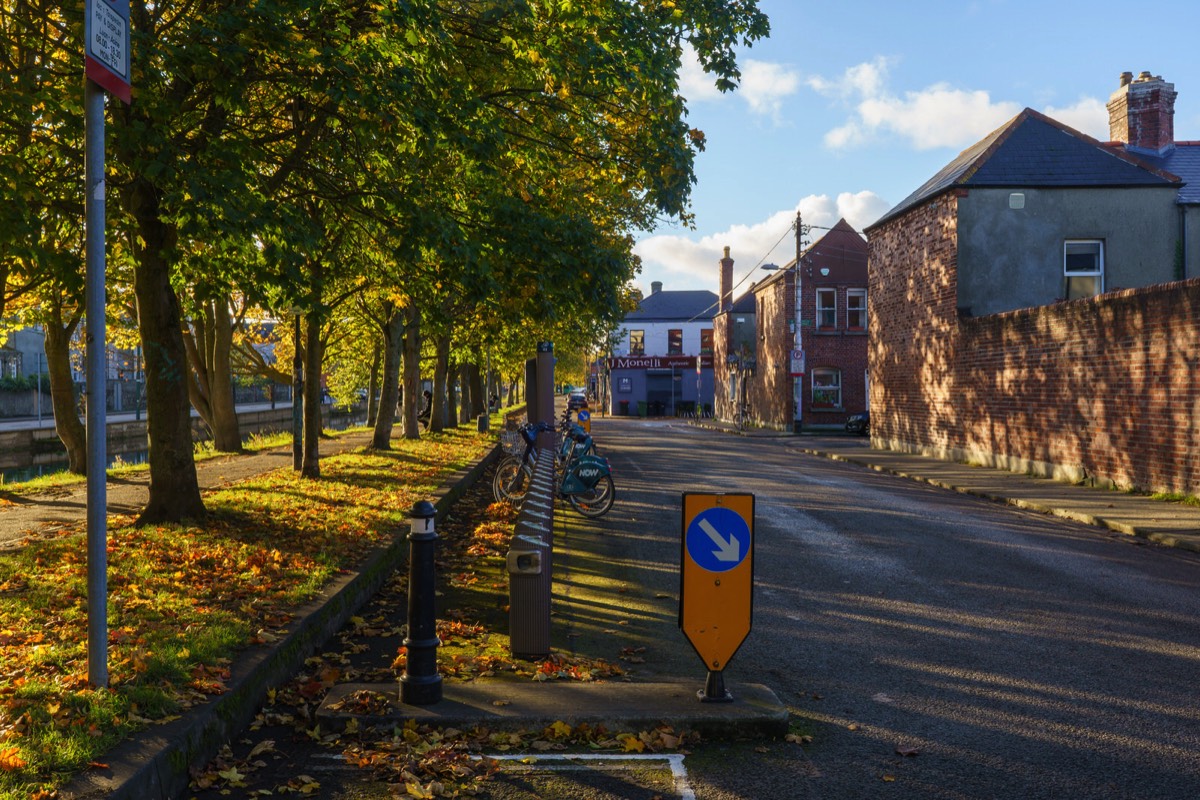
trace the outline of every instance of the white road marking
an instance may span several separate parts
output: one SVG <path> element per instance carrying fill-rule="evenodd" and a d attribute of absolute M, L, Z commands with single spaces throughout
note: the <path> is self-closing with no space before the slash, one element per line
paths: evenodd
<path fill-rule="evenodd" d="M 560 766 L 546 766 L 547 770 L 559 770 L 582 769 L 582 765 L 573 765 L 568 762 L 591 761 L 596 762 L 610 761 L 615 762 L 637 762 L 658 761 L 667 763 L 671 771 L 675 784 L 675 788 L 682 800 L 696 800 L 696 795 L 689 782 L 682 754 L 655 754 L 649 755 L 641 754 L 619 755 L 595 754 L 536 754 L 514 755 L 515 754 L 485 756 L 498 761 L 513 761 L 523 763 L 529 766 L 542 766 L 539 762 L 548 761 L 567 762 Z"/>

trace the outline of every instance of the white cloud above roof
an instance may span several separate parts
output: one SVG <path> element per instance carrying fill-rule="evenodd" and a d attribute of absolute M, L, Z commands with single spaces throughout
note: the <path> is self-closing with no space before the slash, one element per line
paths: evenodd
<path fill-rule="evenodd" d="M 842 192 L 836 198 L 825 195 L 809 195 L 802 199 L 796 208 L 775 212 L 766 219 L 752 225 L 732 225 L 722 231 L 693 240 L 684 235 L 666 234 L 650 236 L 638 242 L 634 250 L 643 260 L 644 270 L 639 282 L 648 286 L 651 280 L 663 281 L 665 289 L 705 286 L 716 292 L 718 277 L 717 267 L 725 246 L 729 246 L 734 260 L 735 283 L 746 277 L 738 292 L 749 286 L 749 282 L 764 279 L 768 273 L 757 271 L 760 264 L 773 263 L 782 266 L 795 258 L 795 241 L 792 229 L 798 209 L 805 225 L 815 226 L 808 236 L 809 243 L 818 239 L 841 218 L 860 231 L 888 210 L 891 205 L 872 192 L 862 191 L 857 193 Z"/>

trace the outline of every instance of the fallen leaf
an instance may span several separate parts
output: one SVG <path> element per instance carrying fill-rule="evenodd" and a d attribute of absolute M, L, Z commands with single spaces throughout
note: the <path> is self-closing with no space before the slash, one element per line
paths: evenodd
<path fill-rule="evenodd" d="M 906 757 L 916 757 L 919 753 L 918 749 L 911 747 L 897 747 L 894 752 L 898 755 Z"/>

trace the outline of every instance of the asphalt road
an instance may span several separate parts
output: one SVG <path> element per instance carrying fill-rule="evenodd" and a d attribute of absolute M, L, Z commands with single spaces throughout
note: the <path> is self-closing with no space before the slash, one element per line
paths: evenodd
<path fill-rule="evenodd" d="M 753 631 L 726 671 L 729 680 L 770 685 L 793 714 L 796 729 L 814 738 L 802 749 L 786 743 L 705 744 L 685 761 L 698 798 L 1200 798 L 1200 692 L 1193 677 L 1200 660 L 1200 560 L 1195 555 L 1147 547 L 1123 537 L 795 452 L 795 440 L 734 437 L 676 424 L 611 421 L 596 431 L 614 462 L 627 529 L 617 534 L 629 563 L 662 564 L 678 559 L 681 491 L 749 492 L 756 495 Z M 637 570 L 652 595 L 678 591 L 674 576 L 650 567 Z M 689 663 L 702 676 L 696 655 L 683 648 L 681 659 L 662 653 L 646 660 L 673 671 Z"/>
<path fill-rule="evenodd" d="M 801 453 L 794 438 L 743 438 L 666 421 L 596 419 L 592 431 L 614 466 L 617 504 L 605 518 L 591 521 L 565 510 L 555 525 L 555 648 L 608 659 L 621 652 L 634 680 L 693 679 L 702 687 L 706 669 L 677 628 L 682 492 L 750 492 L 756 497 L 752 632 L 724 673 L 735 694 L 739 683 L 762 683 L 773 689 L 792 715 L 792 730 L 811 741 L 707 741 L 689 746 L 678 763 L 512 765 L 483 795 L 496 800 L 548 797 L 742 800 L 870 798 L 1184 800 L 1200 797 L 1200 696 L 1194 676 L 1200 661 L 1200 558 L 1188 552 L 1150 547 L 1130 538 Z M 388 788 L 364 783 L 353 769 L 310 755 L 292 742 L 281 768 L 319 770 L 322 798 L 383 797 Z"/>

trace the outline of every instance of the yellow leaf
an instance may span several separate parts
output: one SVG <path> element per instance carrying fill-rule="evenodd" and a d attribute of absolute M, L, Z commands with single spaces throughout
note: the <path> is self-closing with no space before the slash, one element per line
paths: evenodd
<path fill-rule="evenodd" d="M 18 748 L 14 747 L 0 749 L 0 771 L 11 771 L 21 769 L 25 767 L 27 763 L 24 759 L 20 757 Z"/>
<path fill-rule="evenodd" d="M 568 738 L 572 733 L 572 727 L 564 722 L 560 721 L 557 721 L 550 726 L 551 735 L 556 738 Z"/>

